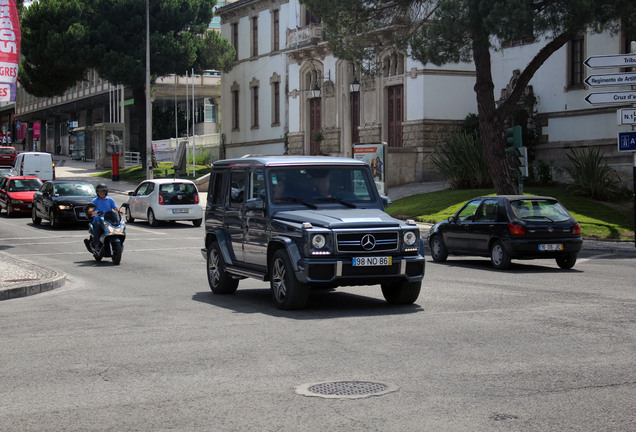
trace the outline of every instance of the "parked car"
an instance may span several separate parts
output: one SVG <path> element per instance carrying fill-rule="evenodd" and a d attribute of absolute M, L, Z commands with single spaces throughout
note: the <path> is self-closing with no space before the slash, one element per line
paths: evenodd
<path fill-rule="evenodd" d="M 479 197 L 469 200 L 455 215 L 433 226 L 427 236 L 433 260 L 437 262 L 444 262 L 449 254 L 458 255 L 490 256 L 493 268 L 508 269 L 512 259 L 554 258 L 560 268 L 569 269 L 574 266 L 583 242 L 579 224 L 555 198 L 542 196 L 524 196 L 493 196 Z"/>
<path fill-rule="evenodd" d="M 17 155 L 12 170 L 13 175 L 20 176 L 36 176 L 43 181 L 55 180 L 55 166 L 50 153 L 42 152 L 25 152 Z"/>
<path fill-rule="evenodd" d="M 0 211 L 4 209 L 9 217 L 17 213 L 31 213 L 33 197 L 36 191 L 42 186 L 42 182 L 39 178 L 32 176 L 7 176 L 0 179 Z"/>
<path fill-rule="evenodd" d="M 89 205 L 96 194 L 95 188 L 91 183 L 86 181 L 66 180 L 46 181 L 33 197 L 32 220 L 34 224 L 39 225 L 43 219 L 47 219 L 52 228 L 56 228 L 61 224 L 66 223 L 85 224 L 90 222 L 90 218 L 86 211 L 85 207 Z"/>
<path fill-rule="evenodd" d="M 359 285 L 380 285 L 383 296 L 390 304 L 411 304 L 418 299 L 425 268 L 424 244 L 415 221 L 402 221 L 391 217 L 384 210 L 389 198 L 379 196 L 369 166 L 362 161 L 344 158 L 305 156 L 266 156 L 217 161 L 213 165 L 207 198 L 205 246 L 201 251 L 206 260 L 209 285 L 214 294 L 231 294 L 236 291 L 240 279 L 249 277 L 270 282 L 271 295 L 279 309 L 297 309 L 306 306 L 310 289 L 330 288 Z"/>
<path fill-rule="evenodd" d="M 17 153 L 14 147 L 10 146 L 0 146 L 0 166 L 7 166 L 12 167 L 16 158 Z"/>
<path fill-rule="evenodd" d="M 138 219 L 147 220 L 151 226 L 156 226 L 162 221 L 191 221 L 196 228 L 202 224 L 203 210 L 199 202 L 199 195 L 196 186 L 192 181 L 185 179 L 154 179 L 142 181 L 134 191 L 128 193 L 129 197 L 128 201 L 121 206 L 125 213 L 127 222 L 131 223 Z"/>

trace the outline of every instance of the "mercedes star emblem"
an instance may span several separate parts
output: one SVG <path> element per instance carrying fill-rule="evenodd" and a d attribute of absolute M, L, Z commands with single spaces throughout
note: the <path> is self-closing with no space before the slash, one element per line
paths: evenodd
<path fill-rule="evenodd" d="M 376 241 L 373 235 L 369 234 L 363 236 L 360 243 L 364 250 L 371 250 L 375 247 Z"/>

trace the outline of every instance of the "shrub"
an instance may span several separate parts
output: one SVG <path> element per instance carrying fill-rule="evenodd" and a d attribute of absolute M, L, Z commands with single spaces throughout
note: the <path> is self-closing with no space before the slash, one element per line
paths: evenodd
<path fill-rule="evenodd" d="M 492 182 L 482 150 L 481 144 L 474 134 L 469 134 L 464 132 L 460 132 L 449 137 L 443 144 L 439 146 L 432 152 L 431 157 L 432 162 L 441 173 L 453 189 L 462 189 L 485 188 L 492 186 Z"/>
<path fill-rule="evenodd" d="M 592 199 L 609 200 L 624 193 L 620 186 L 620 178 L 614 169 L 608 166 L 606 161 L 603 158 L 603 153 L 597 148 L 588 148 L 581 150 L 571 149 L 567 156 L 572 165 L 563 169 L 572 177 L 573 184 L 567 185 L 567 190 Z"/>
<path fill-rule="evenodd" d="M 525 181 L 529 185 L 550 186 L 554 184 L 552 173 L 552 165 L 553 161 L 551 160 L 548 162 L 544 160 L 538 160 L 531 164 L 530 163 L 529 172 L 529 178 Z"/>

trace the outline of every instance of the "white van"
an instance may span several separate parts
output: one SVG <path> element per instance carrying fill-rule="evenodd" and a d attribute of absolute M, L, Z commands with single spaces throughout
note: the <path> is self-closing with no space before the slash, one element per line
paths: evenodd
<path fill-rule="evenodd" d="M 51 154 L 43 152 L 25 152 L 17 154 L 13 167 L 11 171 L 12 175 L 21 176 L 37 176 L 43 181 L 55 180 L 55 169 Z"/>

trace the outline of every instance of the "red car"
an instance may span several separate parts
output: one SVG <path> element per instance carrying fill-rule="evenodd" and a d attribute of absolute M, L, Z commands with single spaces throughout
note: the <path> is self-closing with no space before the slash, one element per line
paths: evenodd
<path fill-rule="evenodd" d="M 13 166 L 17 153 L 14 147 L 6 146 L 0 146 L 0 166 Z"/>
<path fill-rule="evenodd" d="M 34 176 L 10 176 L 0 179 L 0 212 L 4 209 L 7 211 L 7 216 L 11 216 L 18 213 L 25 213 L 30 214 L 32 211 L 32 203 L 34 194 L 43 184 L 39 178 Z"/>

